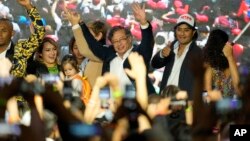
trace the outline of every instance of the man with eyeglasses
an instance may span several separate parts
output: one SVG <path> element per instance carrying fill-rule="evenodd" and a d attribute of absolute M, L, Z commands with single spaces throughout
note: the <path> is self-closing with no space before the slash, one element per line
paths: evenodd
<path fill-rule="evenodd" d="M 132 8 L 135 18 L 139 21 L 141 25 L 142 39 L 140 45 L 132 45 L 133 38 L 130 32 L 127 28 L 120 26 L 115 26 L 110 29 L 109 33 L 108 38 L 111 44 L 111 45 L 107 47 L 103 47 L 103 45 L 98 43 L 91 34 L 86 24 L 82 23 L 80 25 L 82 29 L 85 38 L 92 52 L 104 62 L 102 73 L 108 72 L 112 72 L 110 73 L 117 75 L 120 79 L 121 85 L 121 89 L 125 92 L 125 85 L 134 85 L 134 80 L 125 73 L 124 68 L 130 68 L 130 66 L 127 58 L 131 52 L 137 52 L 143 56 L 147 69 L 152 55 L 154 40 L 151 24 L 146 20 L 145 6 L 141 7 L 138 3 L 132 4 Z M 154 88 L 149 78 L 147 76 L 147 88 L 149 94 L 155 93 Z"/>

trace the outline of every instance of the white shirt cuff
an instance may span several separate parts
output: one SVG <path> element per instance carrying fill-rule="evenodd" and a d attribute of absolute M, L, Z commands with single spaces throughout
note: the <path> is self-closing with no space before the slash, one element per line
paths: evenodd
<path fill-rule="evenodd" d="M 145 29 L 149 27 L 149 23 L 147 22 L 148 23 L 144 25 L 140 25 L 141 27 L 141 29 Z"/>
<path fill-rule="evenodd" d="M 79 26 L 81 25 L 77 24 L 73 26 L 72 25 L 72 30 L 74 30 L 81 27 Z"/>

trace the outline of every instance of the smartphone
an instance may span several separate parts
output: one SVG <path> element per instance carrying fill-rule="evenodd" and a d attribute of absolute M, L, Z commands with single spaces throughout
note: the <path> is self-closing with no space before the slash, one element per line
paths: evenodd
<path fill-rule="evenodd" d="M 108 101 L 110 97 L 110 88 L 107 86 L 103 87 L 105 88 L 100 89 L 99 96 L 101 100 L 101 108 L 104 108 L 105 109 L 109 107 Z"/>
<path fill-rule="evenodd" d="M 171 101 L 170 105 L 173 106 L 186 106 L 187 104 L 188 103 L 184 100 L 174 100 L 176 101 Z"/>
<path fill-rule="evenodd" d="M 72 91 L 73 93 L 72 82 L 71 80 L 66 80 L 65 82 L 64 80 L 63 93 L 63 98 L 66 100 L 71 100 L 73 96 Z"/>
<path fill-rule="evenodd" d="M 73 136 L 81 138 L 82 137 L 90 137 L 92 136 L 99 135 L 101 134 L 101 130 L 99 126 L 93 125 L 95 124 L 91 125 L 82 123 L 74 123 L 70 125 L 69 129 L 70 129 L 69 131 Z"/>
<path fill-rule="evenodd" d="M 124 98 L 133 99 L 135 99 L 136 95 L 136 91 L 134 85 L 130 84 L 127 84 L 125 87 L 125 91 Z"/>
<path fill-rule="evenodd" d="M 53 84 L 60 80 L 60 77 L 58 75 L 50 74 L 43 74 L 41 77 L 44 82 L 46 83 Z"/>

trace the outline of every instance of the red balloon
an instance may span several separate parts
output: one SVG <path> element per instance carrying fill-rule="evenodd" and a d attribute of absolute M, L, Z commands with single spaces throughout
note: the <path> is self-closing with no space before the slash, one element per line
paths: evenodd
<path fill-rule="evenodd" d="M 234 44 L 233 47 L 233 53 L 235 58 L 238 59 L 242 54 L 244 50 L 244 49 L 243 45 L 239 44 Z"/>

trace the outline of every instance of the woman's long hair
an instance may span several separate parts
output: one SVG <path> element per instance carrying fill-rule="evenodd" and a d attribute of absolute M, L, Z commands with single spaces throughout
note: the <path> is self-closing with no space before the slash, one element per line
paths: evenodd
<path fill-rule="evenodd" d="M 204 55 L 204 61 L 209 64 L 212 68 L 215 68 L 223 71 L 224 70 L 229 67 L 229 65 L 227 59 L 224 55 L 223 53 L 223 49 L 229 38 L 228 34 L 222 30 L 220 29 L 216 29 L 212 31 L 211 32 L 208 39 L 204 49 L 203 51 Z"/>

